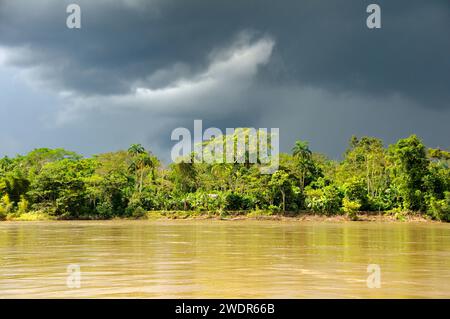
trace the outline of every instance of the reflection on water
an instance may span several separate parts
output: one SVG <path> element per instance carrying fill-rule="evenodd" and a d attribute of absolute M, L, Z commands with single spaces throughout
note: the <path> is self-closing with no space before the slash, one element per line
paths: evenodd
<path fill-rule="evenodd" d="M 77 222 L 0 222 L 0 297 L 51 298 L 95 297 L 182 298 L 340 298 L 366 297 L 370 298 L 441 297 L 450 298 L 450 224 L 352 222 L 348 223 L 236 221 L 170 221 L 166 222 L 128 221 Z M 366 284 L 368 264 L 378 264 L 381 268 L 381 288 L 369 289 Z M 70 263 L 81 267 L 81 289 L 67 288 L 67 267 Z"/>

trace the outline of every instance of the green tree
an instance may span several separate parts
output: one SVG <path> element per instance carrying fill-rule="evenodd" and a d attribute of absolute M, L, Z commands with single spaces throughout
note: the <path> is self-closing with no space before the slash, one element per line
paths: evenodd
<path fill-rule="evenodd" d="M 153 181 L 155 178 L 155 168 L 158 166 L 157 159 L 148 152 L 145 149 L 142 145 L 138 144 L 132 144 L 128 150 L 128 151 L 131 156 L 131 161 L 129 167 L 130 170 L 135 173 L 136 189 L 140 195 L 143 189 L 144 183 L 144 178 L 150 173 Z"/>
<path fill-rule="evenodd" d="M 292 150 L 295 161 L 298 168 L 299 174 L 300 187 L 302 191 L 306 185 L 305 184 L 306 179 L 308 175 L 315 171 L 315 167 L 312 158 L 312 153 L 309 147 L 308 142 L 299 140 L 295 142 L 295 145 Z"/>
<path fill-rule="evenodd" d="M 379 139 L 365 136 L 360 139 L 354 136 L 350 139 L 349 148 L 346 152 L 344 160 L 339 167 L 337 173 L 338 182 L 342 183 L 352 178 L 365 180 L 367 196 L 371 197 L 375 197 L 381 194 L 388 186 L 388 181 L 386 169 L 386 156 L 382 141 Z"/>
<path fill-rule="evenodd" d="M 403 201 L 403 208 L 414 211 L 422 211 L 426 210 L 425 199 L 426 188 L 425 179 L 429 172 L 429 161 L 425 146 L 421 140 L 416 135 L 412 135 L 404 139 L 400 139 L 397 143 L 389 147 L 389 152 L 391 164 L 391 172 L 394 184 L 398 186 L 399 191 Z"/>
<path fill-rule="evenodd" d="M 283 212 L 286 211 L 286 193 L 291 189 L 291 185 L 290 181 L 289 176 L 286 172 L 279 170 L 278 171 L 273 174 L 272 173 L 271 179 L 269 183 L 269 186 L 273 188 L 274 195 L 275 194 L 280 193 L 281 195 L 281 200 L 282 208 Z"/>

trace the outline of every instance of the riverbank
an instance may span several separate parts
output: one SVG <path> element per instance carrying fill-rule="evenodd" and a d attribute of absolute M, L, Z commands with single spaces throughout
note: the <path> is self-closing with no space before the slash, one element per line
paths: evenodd
<path fill-rule="evenodd" d="M 353 219 L 344 214 L 325 215 L 308 211 L 296 212 L 274 213 L 266 211 L 236 212 L 226 214 L 222 214 L 211 212 L 198 213 L 182 212 L 151 212 L 147 213 L 144 219 L 167 219 L 171 220 L 176 219 L 211 219 L 235 221 L 236 220 L 252 220 L 307 221 L 322 221 L 341 222 L 356 221 L 391 222 L 439 222 L 421 214 L 408 212 L 396 213 L 360 212 Z"/>
<path fill-rule="evenodd" d="M 276 213 L 270 211 L 260 210 L 258 211 L 244 211 L 228 212 L 206 211 L 156 211 L 144 212 L 138 215 L 124 218 L 105 218 L 102 216 L 80 216 L 76 218 L 57 218 L 48 214 L 40 212 L 31 212 L 18 215 L 14 214 L 6 216 L 5 221 L 40 221 L 63 220 L 166 220 L 206 220 L 204 219 L 231 221 L 242 220 L 267 220 L 290 221 L 314 221 L 347 222 L 352 221 L 356 222 L 360 221 L 371 222 L 416 222 L 439 223 L 441 221 L 433 220 L 428 216 L 419 213 L 405 212 L 359 212 L 353 219 L 344 214 L 334 214 L 332 215 L 320 214 L 308 211 Z"/>

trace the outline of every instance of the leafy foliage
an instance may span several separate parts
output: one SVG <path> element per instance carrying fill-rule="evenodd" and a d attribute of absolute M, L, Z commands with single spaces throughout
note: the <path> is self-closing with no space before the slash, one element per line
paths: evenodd
<path fill-rule="evenodd" d="M 417 136 L 413 135 L 385 148 L 381 140 L 372 137 L 352 138 L 341 162 L 330 160 L 325 156 L 311 151 L 306 141 L 296 141 L 291 154 L 280 154 L 279 170 L 272 175 L 262 174 L 259 169 L 263 163 L 251 161 L 258 149 L 250 149 L 230 163 L 215 161 L 200 164 L 191 162 L 196 154 L 182 161 L 165 166 L 150 152 L 139 144 L 133 144 L 126 150 L 102 154 L 87 158 L 63 149 L 37 149 L 26 155 L 0 159 L 0 219 L 6 219 L 10 216 L 39 219 L 46 215 L 56 219 L 132 217 L 139 218 L 144 216 L 150 211 L 206 212 L 215 211 L 224 216 L 229 212 L 249 211 L 277 213 L 307 210 L 325 214 L 345 213 L 352 219 L 357 219 L 357 211 L 416 211 L 425 213 L 435 219 L 450 221 L 450 152 L 440 149 L 427 149 Z M 226 140 L 238 142 L 235 134 L 214 139 L 206 144 L 216 146 Z"/>

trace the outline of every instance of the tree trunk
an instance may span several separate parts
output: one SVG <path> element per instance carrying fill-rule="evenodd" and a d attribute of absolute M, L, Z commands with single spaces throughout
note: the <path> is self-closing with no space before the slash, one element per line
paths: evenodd
<path fill-rule="evenodd" d="M 144 171 L 142 168 L 141 171 L 139 183 L 139 194 L 141 194 L 143 185 L 143 179 Z"/>

